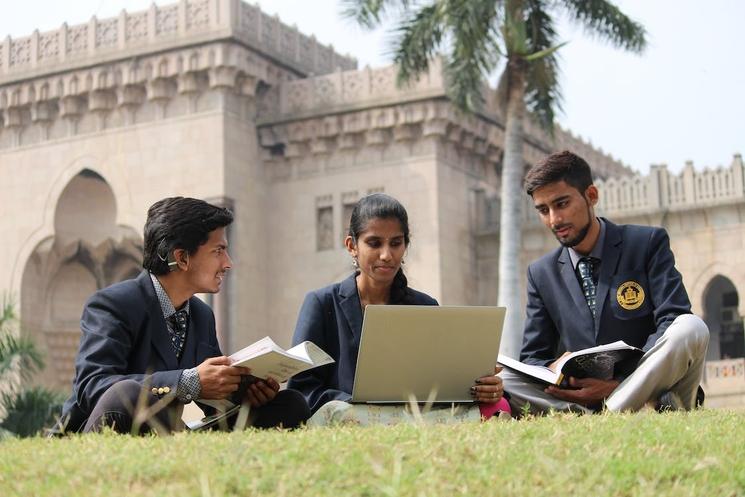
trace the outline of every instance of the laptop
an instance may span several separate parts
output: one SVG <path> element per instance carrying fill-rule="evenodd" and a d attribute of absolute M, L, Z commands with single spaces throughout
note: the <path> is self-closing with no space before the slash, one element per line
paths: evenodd
<path fill-rule="evenodd" d="M 434 306 L 368 305 L 365 310 L 351 403 L 394 403 L 409 402 L 413 397 L 418 402 L 450 403 L 455 402 L 472 402 L 469 389 L 477 378 L 494 373 L 506 310 L 502 307 L 474 306 Z"/>

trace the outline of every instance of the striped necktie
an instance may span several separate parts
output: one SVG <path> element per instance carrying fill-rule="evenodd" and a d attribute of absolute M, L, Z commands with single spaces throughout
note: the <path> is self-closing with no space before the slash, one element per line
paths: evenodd
<path fill-rule="evenodd" d="M 593 279 L 593 272 L 595 263 L 593 258 L 588 257 L 584 257 L 579 260 L 577 267 L 579 274 L 583 293 L 593 317 L 593 319 L 596 319 L 596 286 Z"/>

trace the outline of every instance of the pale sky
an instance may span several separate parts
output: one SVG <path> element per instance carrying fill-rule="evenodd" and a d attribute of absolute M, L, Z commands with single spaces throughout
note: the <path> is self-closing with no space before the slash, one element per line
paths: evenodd
<path fill-rule="evenodd" d="M 649 35 L 649 47 L 642 56 L 626 54 L 589 39 L 580 30 L 567 25 L 560 32 L 561 39 L 570 43 L 560 50 L 562 65 L 563 113 L 559 113 L 559 123 L 638 170 L 646 173 L 650 164 L 666 163 L 672 171 L 679 171 L 688 159 L 698 168 L 730 165 L 734 153 L 745 153 L 745 34 L 745 0 L 618 0 L 618 4 L 625 13 L 645 25 Z M 259 0 L 260 8 L 291 25 L 295 23 L 302 32 L 315 35 L 318 40 L 358 59 L 359 67 L 388 65 L 388 35 L 385 29 L 370 33 L 357 28 L 351 21 L 341 18 L 338 0 Z M 101 18 L 117 15 L 122 9 L 136 11 L 148 8 L 152 2 L 147 0 L 73 0 L 69 2 L 46 0 L 0 0 L 0 36 L 26 36 L 36 29 L 45 31 L 58 28 L 62 23 L 75 24 L 85 22 L 95 15 Z M 169 0 L 156 0 L 159 5 L 173 3 Z"/>

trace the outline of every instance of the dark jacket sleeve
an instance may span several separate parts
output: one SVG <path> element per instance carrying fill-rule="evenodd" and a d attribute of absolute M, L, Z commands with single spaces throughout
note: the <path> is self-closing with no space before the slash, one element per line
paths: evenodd
<path fill-rule="evenodd" d="M 125 379 L 132 379 L 144 385 L 169 385 L 174 392 L 183 369 L 156 372 L 149 375 L 128 373 L 129 358 L 134 349 L 138 331 L 123 314 L 120 303 L 118 306 L 106 292 L 99 292 L 90 298 L 84 309 L 81 321 L 82 336 L 78 355 L 76 361 L 76 370 L 74 390 L 77 402 L 83 412 L 90 413 L 102 395 L 112 384 Z"/>
<path fill-rule="evenodd" d="M 529 265 L 527 273 L 527 296 L 526 317 L 520 361 L 529 364 L 545 366 L 554 361 L 559 339 L 559 333 L 544 304 L 540 293 L 535 283 Z"/>
<path fill-rule="evenodd" d="M 682 277 L 675 267 L 674 255 L 670 248 L 669 237 L 664 229 L 653 229 L 651 233 L 648 245 L 648 254 L 646 258 L 646 270 L 649 282 L 650 297 L 654 310 L 655 333 L 650 334 L 643 348 L 645 352 L 652 348 L 668 327 L 679 315 L 691 313 L 690 301 L 682 281 Z"/>
<path fill-rule="evenodd" d="M 300 310 L 292 341 L 293 346 L 309 340 L 331 355 L 335 360 L 339 361 L 339 342 L 337 325 L 331 315 L 331 309 L 324 309 L 323 304 L 315 292 L 307 294 Z M 328 386 L 337 383 L 332 377 L 335 369 L 332 365 L 326 365 L 300 373 L 291 378 L 288 384 L 288 388 L 297 390 L 303 394 L 313 412 L 326 403 L 333 400 L 349 401 L 351 394 Z"/>

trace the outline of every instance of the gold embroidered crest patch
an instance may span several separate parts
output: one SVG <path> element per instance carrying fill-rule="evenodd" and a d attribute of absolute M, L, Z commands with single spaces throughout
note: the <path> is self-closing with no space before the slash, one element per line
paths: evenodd
<path fill-rule="evenodd" d="M 628 281 L 619 285 L 616 295 L 617 301 L 622 308 L 626 310 L 634 310 L 638 308 L 643 304 L 645 297 L 645 293 L 640 284 L 634 281 Z"/>

